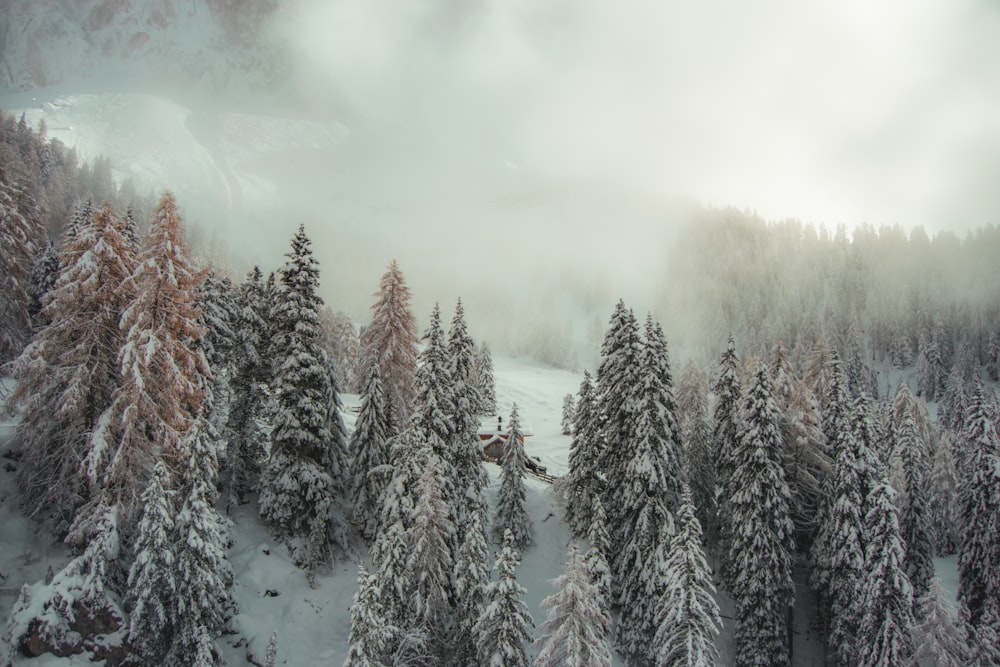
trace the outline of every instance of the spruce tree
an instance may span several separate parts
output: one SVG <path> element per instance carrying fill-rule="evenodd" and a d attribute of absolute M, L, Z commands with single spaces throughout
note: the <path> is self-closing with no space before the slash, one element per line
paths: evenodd
<path fill-rule="evenodd" d="M 226 556 L 228 538 L 225 521 L 216 511 L 218 468 L 216 444 L 218 436 L 208 418 L 213 398 L 209 391 L 203 404 L 204 411 L 188 434 L 185 449 L 188 455 L 179 490 L 180 507 L 174 522 L 176 594 L 174 616 L 175 635 L 166 663 L 179 666 L 190 664 L 193 656 L 201 654 L 207 643 L 215 653 L 214 643 L 238 609 L 233 591 L 234 575 Z"/>
<path fill-rule="evenodd" d="M 671 538 L 667 558 L 662 567 L 666 580 L 663 593 L 656 603 L 657 628 L 654 640 L 655 664 L 659 667 L 672 667 L 679 664 L 688 667 L 710 667 L 718 663 L 719 657 L 715 642 L 722 626 L 711 573 L 703 548 L 701 527 L 696 517 L 691 491 L 685 486 L 675 520 L 676 534 Z"/>
<path fill-rule="evenodd" d="M 572 394 L 566 394 L 563 399 L 561 420 L 560 427 L 563 435 L 572 435 L 573 424 L 575 417 L 575 402 Z"/>
<path fill-rule="evenodd" d="M 940 434 L 935 450 L 930 483 L 931 494 L 929 508 L 930 531 L 933 538 L 935 556 L 943 557 L 954 555 L 957 551 L 961 536 L 961 525 L 958 507 L 958 480 L 952 453 L 951 437 L 946 431 Z"/>
<path fill-rule="evenodd" d="M 972 667 L 994 667 L 1000 664 L 1000 618 L 997 611 L 997 604 L 995 599 L 987 604 L 982 613 L 978 626 L 968 626 L 970 638 L 970 659 L 968 664 Z"/>
<path fill-rule="evenodd" d="M 482 414 L 490 415 L 496 413 L 496 393 L 492 357 L 488 343 L 482 342 L 477 350 L 475 365 L 475 375 L 481 403 L 478 411 Z"/>
<path fill-rule="evenodd" d="M 415 381 L 416 395 L 413 401 L 413 413 L 411 424 L 421 429 L 427 438 L 431 449 L 440 460 L 443 496 L 447 504 L 452 508 L 456 490 L 456 475 L 452 444 L 456 434 L 454 395 L 451 389 L 452 378 L 449 357 L 441 325 L 439 306 L 435 304 L 428 329 L 424 334 L 425 346 L 421 353 Z"/>
<path fill-rule="evenodd" d="M 838 430 L 838 438 L 835 444 L 835 461 L 830 493 L 830 507 L 823 515 L 823 523 L 813 547 L 814 576 L 824 597 L 828 614 L 827 650 L 835 664 L 847 666 L 856 663 L 856 640 L 863 610 L 860 604 L 860 594 L 865 572 L 863 503 L 857 454 L 859 448 L 849 427 Z"/>
<path fill-rule="evenodd" d="M 920 436 L 914 412 L 914 400 L 905 383 L 900 388 L 894 401 L 894 419 L 891 431 L 894 441 L 893 446 L 902 463 L 905 482 L 903 486 L 905 490 L 899 506 L 901 537 L 906 547 L 905 557 L 906 571 L 912 585 L 914 599 L 922 597 L 926 592 L 933 574 L 933 546 L 928 512 L 930 503 L 929 492 L 930 467 L 925 442 Z"/>
<path fill-rule="evenodd" d="M 599 443 L 597 431 L 596 408 L 593 395 L 594 389 L 591 377 L 588 371 L 584 371 L 584 376 L 579 389 L 573 430 L 574 434 L 570 445 L 568 459 L 568 471 L 566 477 L 566 520 L 576 536 L 583 537 L 591 524 L 594 503 L 598 500 L 602 492 L 602 476 L 599 470 Z"/>
<path fill-rule="evenodd" d="M 483 456 L 482 446 L 478 434 L 479 421 L 478 414 L 482 402 L 475 374 L 475 345 L 468 333 L 464 318 L 464 311 L 459 299 L 449 333 L 448 352 L 450 363 L 451 387 L 453 412 L 451 420 L 454 431 L 449 448 L 450 459 L 453 465 L 455 493 L 451 500 L 450 512 L 455 529 L 450 548 L 456 559 L 472 514 L 483 514 L 486 510 L 484 490 L 488 482 L 488 476 L 482 464 Z"/>
<path fill-rule="evenodd" d="M 635 316 L 620 300 L 615 307 L 601 349 L 602 358 L 597 371 L 595 399 L 593 403 L 595 410 L 595 423 L 601 427 L 597 436 L 599 444 L 596 467 L 611 479 L 621 477 L 630 452 L 629 446 L 635 435 L 635 398 L 640 384 L 640 367 L 639 358 L 642 345 Z M 619 525 L 619 516 L 610 502 L 613 491 L 606 486 L 602 492 L 605 496 L 605 508 L 608 513 L 613 543 L 617 540 L 615 533 Z"/>
<path fill-rule="evenodd" d="M 195 304 L 196 290 L 203 277 L 192 266 L 184 239 L 183 223 L 173 193 L 167 192 L 161 197 L 134 271 L 125 284 L 132 298 L 121 315 L 120 327 L 124 340 L 118 359 L 123 376 L 111 405 L 100 418 L 90 438 L 82 469 L 89 484 L 108 496 L 108 504 L 120 504 L 124 525 L 131 525 L 138 510 L 139 501 L 157 457 L 162 455 L 171 472 L 179 472 L 187 461 L 183 441 L 200 410 L 203 394 L 200 378 L 211 376 L 204 354 L 190 345 L 205 333 L 198 321 L 200 313 Z"/>
<path fill-rule="evenodd" d="M 958 570 L 959 578 L 958 599 L 966 609 L 968 623 L 978 631 L 991 601 L 997 600 L 1000 595 L 1000 507 L 1000 442 L 992 417 L 990 390 L 978 383 L 965 436 L 971 456 L 969 468 L 971 476 L 963 480 L 960 500 L 963 529 L 962 540 L 958 556 Z"/>
<path fill-rule="evenodd" d="M 501 549 L 497 555 L 494 568 L 497 572 L 497 580 L 491 582 L 487 588 L 488 602 L 476 626 L 478 664 L 484 667 L 527 667 L 528 663 L 525 645 L 531 640 L 532 618 L 523 600 L 525 589 L 517 583 L 515 570 L 520 563 L 513 533 L 508 530 L 504 535 Z"/>
<path fill-rule="evenodd" d="M 712 439 L 715 445 L 715 460 L 716 484 L 714 493 L 717 512 L 717 524 L 707 526 L 710 539 L 714 537 L 718 551 L 724 556 L 722 571 L 723 579 L 731 590 L 733 574 L 726 565 L 733 529 L 731 500 L 736 489 L 733 485 L 732 477 L 735 469 L 735 454 L 743 428 L 741 409 L 743 398 L 739 371 L 740 363 L 736 354 L 734 338 L 730 335 L 726 350 L 721 357 L 718 374 L 712 389 L 716 400 L 713 412 Z"/>
<path fill-rule="evenodd" d="M 354 596 L 351 611 L 350 629 L 348 637 L 349 652 L 343 667 L 378 667 L 384 664 L 384 658 L 388 634 L 385 620 L 382 616 L 378 589 L 375 575 L 369 574 L 363 565 L 359 568 L 358 581 L 358 588 Z"/>
<path fill-rule="evenodd" d="M 465 536 L 460 545 L 454 569 L 453 586 L 455 601 L 455 618 L 450 663 L 459 666 L 475 664 L 476 656 L 475 626 L 484 609 L 487 587 L 490 580 L 490 567 L 488 561 L 489 550 L 483 511 L 469 513 L 465 529 Z"/>
<path fill-rule="evenodd" d="M 463 416 L 478 425 L 477 416 L 482 402 L 475 374 L 475 344 L 468 331 L 464 316 L 464 309 L 460 298 L 457 302 L 449 333 L 447 345 L 456 415 Z M 461 428 L 462 424 L 456 424 L 456 428 Z"/>
<path fill-rule="evenodd" d="M 611 657 L 606 638 L 610 622 L 608 615 L 599 603 L 600 595 L 595 584 L 591 579 L 585 559 L 575 544 L 571 542 L 563 574 L 550 581 L 558 591 L 542 600 L 541 606 L 548 610 L 548 617 L 541 627 L 542 635 L 534 643 L 542 649 L 532 664 L 536 667 L 576 666 L 581 667 L 611 667 Z"/>
<path fill-rule="evenodd" d="M 267 351 L 270 333 L 267 321 L 269 307 L 268 296 L 259 267 L 254 266 L 238 289 L 235 334 L 232 356 L 233 375 L 231 383 L 232 399 L 226 430 L 228 443 L 226 462 L 231 493 L 237 502 L 244 502 L 248 493 L 256 489 L 262 463 L 266 454 L 266 437 L 257 421 L 264 417 L 267 400 L 267 386 L 271 379 L 271 366 Z"/>
<path fill-rule="evenodd" d="M 773 393 L 780 415 L 780 427 L 783 449 L 783 467 L 792 494 L 791 505 L 797 538 L 800 542 L 808 544 L 815 531 L 816 517 L 824 497 L 824 482 L 828 476 L 828 471 L 833 467 L 831 457 L 827 455 L 827 439 L 822 430 L 818 404 L 811 390 L 797 375 L 783 345 L 779 342 L 772 350 L 769 369 L 773 379 Z M 843 419 L 837 427 L 842 429 L 846 427 L 847 421 Z M 846 392 L 840 391 L 837 397 L 846 400 Z"/>
<path fill-rule="evenodd" d="M 10 367 L 18 383 L 8 402 L 8 408 L 21 408 L 22 418 L 13 441 L 14 449 L 31 455 L 22 457 L 16 479 L 24 497 L 31 499 L 30 516 L 53 516 L 56 532 L 63 535 L 89 493 L 80 474 L 80 461 L 86 454 L 89 438 L 102 413 L 109 407 L 120 377 L 117 359 L 123 336 L 117 325 L 129 295 L 126 280 L 134 269 L 135 259 L 127 247 L 110 209 L 106 207 L 84 222 L 74 236 L 66 238 L 61 247 L 62 270 L 54 287 L 46 297 L 43 313 L 47 323 L 37 331 L 34 341 Z"/>
<path fill-rule="evenodd" d="M 534 543 L 534 526 L 526 508 L 526 495 L 524 481 L 526 473 L 526 457 L 516 404 L 512 406 L 509 421 L 509 433 L 503 447 L 501 458 L 501 483 L 491 535 L 499 542 L 508 531 L 512 535 L 514 548 L 519 550 Z"/>
<path fill-rule="evenodd" d="M 789 503 L 790 494 L 781 465 L 781 445 L 778 427 L 778 411 L 771 395 L 771 382 L 766 368 L 762 366 L 757 369 L 744 405 L 745 423 L 739 434 L 739 443 L 733 455 L 733 471 L 730 484 L 734 492 L 729 502 L 731 521 L 730 571 L 733 575 L 732 593 L 736 603 L 736 665 L 789 665 L 787 619 L 794 592 L 791 571 L 794 548 Z"/>
<path fill-rule="evenodd" d="M 419 497 L 419 481 L 432 455 L 427 437 L 419 427 L 411 427 L 394 439 L 390 452 L 390 462 L 394 473 L 384 491 L 381 501 L 380 529 L 371 550 L 374 571 L 387 626 L 394 629 L 388 640 L 388 649 L 391 654 L 399 649 L 412 622 L 410 601 L 413 582 L 407 565 L 410 553 L 408 539 Z"/>
<path fill-rule="evenodd" d="M 387 467 L 389 460 L 388 423 L 378 363 L 370 363 L 368 367 L 368 372 L 361 396 L 361 406 L 350 440 L 351 463 L 349 476 L 353 519 L 362 536 L 371 543 L 378 531 L 381 497 L 387 482 Z"/>
<path fill-rule="evenodd" d="M 939 579 L 935 576 L 931 582 L 927 593 L 916 602 L 916 621 L 912 633 L 915 640 L 915 649 L 908 662 L 911 667 L 918 667 L 923 664 L 939 667 L 963 667 L 969 664 L 969 649 L 965 631 L 955 618 L 956 614 Z"/>
<path fill-rule="evenodd" d="M 596 496 L 594 500 L 593 513 L 587 535 L 590 546 L 585 554 L 585 559 L 588 569 L 601 597 L 601 608 L 607 612 L 611 607 L 611 576 L 609 564 L 610 556 L 610 539 L 606 524 L 606 516 L 600 496 Z"/>
<path fill-rule="evenodd" d="M 715 455 L 708 401 L 709 391 L 707 374 L 692 361 L 688 361 L 679 379 L 677 391 L 678 417 L 683 447 L 683 465 L 699 521 L 702 526 L 707 527 L 715 520 L 715 497 L 716 471 L 714 467 Z"/>
<path fill-rule="evenodd" d="M 156 463 L 149 486 L 142 495 L 143 509 L 134 546 L 135 555 L 128 574 L 126 603 L 130 611 L 128 630 L 129 642 L 135 652 L 144 660 L 150 663 L 162 661 L 172 642 L 176 622 L 176 604 L 178 593 L 175 568 L 176 564 L 175 545 L 173 538 L 174 521 L 173 494 L 168 473 L 162 460 Z"/>
<path fill-rule="evenodd" d="M 28 312 L 32 320 L 33 327 L 36 331 L 40 326 L 49 323 L 41 314 L 45 297 L 55 285 L 61 269 L 58 248 L 56 244 L 49 240 L 45 244 L 44 250 L 36 256 L 29 278 L 27 292 L 28 300 Z"/>
<path fill-rule="evenodd" d="M 905 571 L 905 545 L 901 540 L 896 508 L 894 501 L 895 491 L 884 481 L 872 490 L 868 502 L 870 508 L 865 517 L 865 528 L 868 539 L 861 599 L 864 610 L 858 635 L 857 664 L 863 667 L 884 667 L 901 664 L 910 654 L 912 647 L 910 628 L 913 622 L 912 607 L 912 588 Z"/>
<path fill-rule="evenodd" d="M 453 564 L 449 541 L 454 528 L 449 518 L 449 509 L 442 496 L 438 479 L 440 474 L 436 457 L 432 455 L 418 481 L 417 488 L 417 501 L 413 511 L 413 520 L 405 535 L 408 556 L 406 564 L 407 574 L 411 586 L 410 595 L 410 616 L 413 623 L 427 639 L 430 650 L 433 655 L 443 656 L 445 645 Z"/>
<path fill-rule="evenodd" d="M 613 565 L 614 579 L 622 614 L 616 635 L 616 642 L 626 654 L 652 659 L 652 642 L 657 626 L 655 605 L 662 582 L 656 554 L 665 553 L 674 530 L 673 515 L 680 501 L 681 483 L 680 445 L 665 345 L 652 319 L 648 318 L 646 324 L 646 344 L 640 354 L 640 378 L 639 397 L 635 406 L 634 440 L 626 444 L 623 454 L 628 457 L 623 471 L 608 471 L 608 486 L 615 489 L 615 518 L 611 517 L 611 551 L 616 554 Z"/>
<path fill-rule="evenodd" d="M 293 238 L 287 262 L 280 271 L 279 295 L 271 314 L 277 330 L 272 347 L 275 351 L 277 372 L 275 383 L 278 410 L 271 436 L 271 455 L 264 468 L 261 478 L 260 514 L 292 548 L 294 560 L 311 572 L 328 561 L 333 551 L 346 547 L 346 527 L 342 512 L 345 497 L 346 453 L 345 430 L 339 414 L 339 398 L 326 362 L 326 354 L 318 345 L 318 311 L 322 301 L 317 294 L 319 271 L 302 226 Z"/>
<path fill-rule="evenodd" d="M 362 354 L 367 358 L 374 356 L 380 368 L 388 408 L 393 420 L 392 436 L 398 433 L 406 423 L 411 412 L 415 395 L 414 380 L 417 368 L 418 344 L 416 321 L 410 309 L 411 292 L 396 261 L 392 260 L 380 280 L 378 299 L 371 307 L 372 321 L 362 332 Z"/>

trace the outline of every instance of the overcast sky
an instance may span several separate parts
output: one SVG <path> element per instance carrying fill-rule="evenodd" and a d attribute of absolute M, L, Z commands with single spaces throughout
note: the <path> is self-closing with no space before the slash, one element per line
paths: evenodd
<path fill-rule="evenodd" d="M 318 0 L 287 20 L 305 80 L 322 71 L 336 79 L 341 93 L 368 120 L 397 132 L 397 151 L 420 156 L 421 168 L 466 171 L 491 160 L 555 182 L 594 182 L 652 197 L 690 196 L 708 204 L 754 209 L 767 218 L 794 217 L 823 224 L 892 223 L 959 229 L 1000 222 L 1000 75 L 1000 4 L 983 0 L 821 0 L 807 3 L 791 0 L 677 2 L 673 0 L 508 0 L 493 2 L 414 2 L 410 0 Z"/>

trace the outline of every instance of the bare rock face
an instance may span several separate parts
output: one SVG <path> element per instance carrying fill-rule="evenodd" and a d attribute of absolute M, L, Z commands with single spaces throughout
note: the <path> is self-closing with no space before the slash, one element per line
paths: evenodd
<path fill-rule="evenodd" d="M 108 606 L 92 609 L 77 601 L 72 604 L 73 620 L 69 622 L 68 632 L 65 626 L 51 624 L 43 619 L 33 619 L 20 639 L 18 647 L 22 654 L 29 657 L 37 657 L 47 653 L 60 657 L 64 657 L 89 652 L 94 660 L 104 660 L 106 665 L 122 665 L 129 656 L 129 650 L 122 635 L 123 620 L 115 608 Z"/>
<path fill-rule="evenodd" d="M 90 77 L 108 70 L 161 74 L 173 83 L 196 83 L 206 81 L 211 85 L 223 84 L 233 73 L 247 79 L 248 69 L 266 59 L 259 36 L 277 8 L 277 0 L 215 0 L 181 3 L 171 0 L 7 0 L 0 19 L 0 88 L 23 90 L 46 86 L 67 80 Z"/>
<path fill-rule="evenodd" d="M 81 637 L 68 635 L 55 636 L 47 630 L 44 623 L 36 620 L 30 625 L 27 633 L 22 638 L 19 646 L 21 653 L 29 657 L 37 657 L 47 653 L 50 653 L 58 657 L 65 657 L 81 653 L 83 650 Z"/>

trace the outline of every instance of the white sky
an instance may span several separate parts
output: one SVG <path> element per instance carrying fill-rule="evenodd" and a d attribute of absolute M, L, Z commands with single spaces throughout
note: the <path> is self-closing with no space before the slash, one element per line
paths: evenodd
<path fill-rule="evenodd" d="M 1000 5 L 986 0 L 829 0 L 691 1 L 661 0 L 533 0 L 422 2 L 407 0 L 317 0 L 288 19 L 307 81 L 319 71 L 333 77 L 342 93 L 362 114 L 407 137 L 400 152 L 416 151 L 437 168 L 466 170 L 477 161 L 494 158 L 558 181 L 604 182 L 613 187 L 655 196 L 692 196 L 706 203 L 755 209 L 767 218 L 795 217 L 825 224 L 872 222 L 959 229 L 1000 222 L 1000 199 L 993 195 L 1000 169 Z"/>

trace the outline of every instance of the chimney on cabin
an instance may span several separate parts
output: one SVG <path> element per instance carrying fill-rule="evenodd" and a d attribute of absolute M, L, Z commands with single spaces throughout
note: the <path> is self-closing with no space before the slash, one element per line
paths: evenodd
<path fill-rule="evenodd" d="M 497 431 L 498 433 L 502 432 L 502 416 L 498 416 L 498 424 Z"/>

